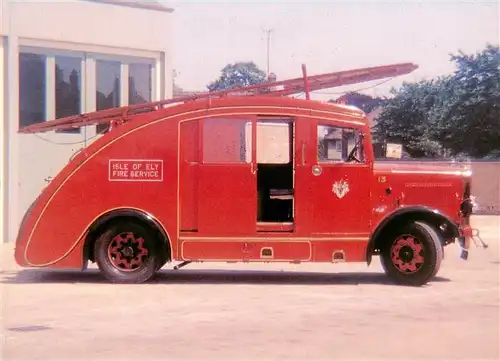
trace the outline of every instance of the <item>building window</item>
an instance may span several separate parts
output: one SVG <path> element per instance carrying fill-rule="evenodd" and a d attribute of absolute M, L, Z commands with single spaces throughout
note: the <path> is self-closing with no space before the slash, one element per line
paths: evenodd
<path fill-rule="evenodd" d="M 202 131 L 203 137 L 202 141 L 203 147 L 203 163 L 224 163 L 228 164 L 241 163 L 250 163 L 251 159 L 251 144 L 252 140 L 251 131 L 251 122 L 246 119 L 220 118 L 208 118 L 203 120 L 203 126 Z"/>
<path fill-rule="evenodd" d="M 146 103 L 152 101 L 152 65 L 145 63 L 130 63 L 129 66 L 129 96 L 128 101 L 129 105 Z"/>
<path fill-rule="evenodd" d="M 99 111 L 122 106 L 147 103 L 153 101 L 155 94 L 153 87 L 155 83 L 153 76 L 155 64 L 153 59 L 115 56 L 108 54 L 86 54 L 69 50 L 65 51 L 40 47 L 21 46 L 19 58 L 19 127 L 24 127 L 49 120 L 69 117 L 95 110 Z M 96 126 L 96 131 L 101 134 L 105 132 L 108 124 Z M 72 129 L 56 132 L 67 133 L 80 133 L 81 129 Z"/>
<path fill-rule="evenodd" d="M 121 64 L 119 61 L 97 60 L 96 63 L 96 110 L 98 111 L 118 107 L 120 106 L 121 84 Z M 97 133 L 103 133 L 108 129 L 109 125 L 107 124 L 99 124 L 96 128 Z"/>
<path fill-rule="evenodd" d="M 81 58 L 62 56 L 55 56 L 55 118 L 63 118 L 80 114 L 82 109 L 81 104 L 82 99 L 81 84 L 82 81 L 81 76 L 82 60 Z M 58 132 L 73 133 L 80 133 L 80 128 L 75 129 L 65 130 Z"/>
<path fill-rule="evenodd" d="M 30 53 L 19 53 L 19 124 L 20 128 L 33 124 L 42 122 L 46 120 L 46 57 L 42 55 Z"/>
<path fill-rule="evenodd" d="M 318 125 L 317 140 L 318 140 L 317 149 L 318 162 L 331 162 L 329 161 L 343 162 L 347 161 L 349 154 L 360 139 L 360 132 L 354 129 L 345 128 L 328 125 Z M 354 154 L 359 161 L 364 161 L 363 150 L 361 144 L 359 144 L 357 152 Z"/>

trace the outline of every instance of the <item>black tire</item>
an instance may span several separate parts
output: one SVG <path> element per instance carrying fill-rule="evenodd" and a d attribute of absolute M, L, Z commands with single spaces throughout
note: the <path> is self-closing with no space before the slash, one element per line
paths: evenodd
<path fill-rule="evenodd" d="M 147 281 L 153 277 L 156 272 L 161 261 L 159 242 L 158 238 L 152 229 L 136 221 L 127 220 L 114 222 L 108 226 L 98 238 L 95 243 L 94 250 L 96 258 L 96 263 L 106 279 L 113 283 L 142 283 Z"/>
<path fill-rule="evenodd" d="M 167 263 L 166 256 L 167 253 L 164 250 L 162 246 L 161 251 L 163 252 L 162 257 L 158 257 L 157 263 L 156 270 L 157 271 L 161 270 L 166 263 Z"/>
<path fill-rule="evenodd" d="M 385 244 L 381 249 L 380 259 L 386 275 L 394 282 L 398 284 L 414 286 L 421 286 L 426 284 L 437 275 L 440 268 L 443 257 L 443 247 L 439 235 L 433 227 L 423 222 L 412 222 L 398 229 L 393 230 L 386 234 Z"/>

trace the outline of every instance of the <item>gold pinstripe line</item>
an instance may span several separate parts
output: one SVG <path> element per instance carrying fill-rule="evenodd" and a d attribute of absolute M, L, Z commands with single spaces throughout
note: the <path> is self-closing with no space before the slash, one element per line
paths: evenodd
<path fill-rule="evenodd" d="M 289 262 L 298 261 L 295 259 L 276 259 L 273 257 L 268 258 L 250 259 L 244 261 L 257 262 L 262 262 L 266 260 L 271 260 L 275 262 L 277 261 L 280 262 Z M 312 258 L 312 245 L 310 241 L 303 241 L 299 243 L 307 243 L 309 247 L 309 255 L 307 259 L 299 260 L 302 262 L 310 262 Z M 229 262 L 242 262 L 240 258 L 237 258 L 233 259 L 229 259 L 231 260 L 223 259 L 203 259 L 203 261 L 208 261 Z M 185 261 L 191 259 L 186 259 L 184 256 L 184 245 L 188 242 L 183 242 L 182 244 L 181 242 L 180 253 L 180 258 Z"/>
<path fill-rule="evenodd" d="M 184 241 L 195 241 L 202 242 L 219 241 L 224 242 L 257 241 L 263 241 L 267 242 L 272 241 L 281 241 L 290 240 L 290 242 L 295 242 L 302 243 L 308 241 L 366 241 L 370 239 L 367 237 L 271 237 L 267 236 L 257 237 L 202 237 L 180 236 L 179 240 Z"/>

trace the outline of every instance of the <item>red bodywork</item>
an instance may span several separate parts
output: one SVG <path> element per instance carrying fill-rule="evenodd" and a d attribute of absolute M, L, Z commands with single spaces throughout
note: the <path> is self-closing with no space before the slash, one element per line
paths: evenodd
<path fill-rule="evenodd" d="M 131 109 L 148 109 L 128 117 L 118 109 L 44 123 L 21 131 L 26 133 L 115 121 L 121 124 L 76 155 L 47 186 L 27 212 L 19 230 L 15 253 L 16 262 L 22 266 L 65 268 L 82 268 L 89 258 L 93 261 L 91 231 L 104 220 L 122 212 L 139 215 L 152 221 L 167 238 L 170 260 L 201 261 L 244 261 L 329 262 L 340 260 L 351 262 L 368 261 L 376 250 L 377 233 L 399 214 L 419 214 L 430 219 L 438 226 L 446 225 L 443 236 L 449 241 L 458 236 L 456 225 L 462 221 L 459 212 L 469 174 L 461 170 L 434 166 L 418 168 L 411 164 L 375 163 L 369 126 L 363 112 L 348 106 L 258 94 L 254 96 L 228 96 L 178 100 L 181 104 L 170 107 L 161 102 Z M 352 129 L 362 134 L 362 162 L 322 162 L 318 160 L 318 130 L 321 125 Z M 289 134 L 283 141 L 290 143 L 288 155 L 279 153 L 277 149 L 285 149 L 281 143 L 271 143 L 264 132 L 269 121 L 281 130 L 275 134 Z M 270 170 L 259 164 L 258 160 L 270 156 L 286 158 Z M 267 213 L 292 215 L 288 220 L 265 219 Z M 316 81 L 328 80 L 330 86 L 337 85 L 330 75 Z M 280 82 L 283 90 L 298 82 L 295 78 L 291 83 Z M 319 88 L 307 79 L 305 87 L 313 90 Z M 264 181 L 258 178 L 271 171 L 275 172 Z M 287 179 L 283 184 L 274 185 L 278 179 Z M 297 84 L 289 94 L 301 89 Z"/>

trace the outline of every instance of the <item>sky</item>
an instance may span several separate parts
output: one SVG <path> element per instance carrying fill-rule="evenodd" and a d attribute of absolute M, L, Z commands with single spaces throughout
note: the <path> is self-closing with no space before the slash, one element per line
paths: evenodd
<path fill-rule="evenodd" d="M 186 90 L 206 90 L 206 85 L 217 78 L 225 64 L 240 61 L 254 61 L 261 69 L 266 70 L 267 48 L 266 29 L 272 29 L 270 47 L 270 70 L 276 74 L 279 80 L 301 76 L 301 64 L 305 62 L 309 75 L 364 67 L 406 62 L 415 63 L 420 67 L 412 73 L 380 84 L 383 80 L 379 80 L 321 91 L 315 98 L 335 98 L 347 90 L 361 90 L 365 93 L 376 96 L 387 96 L 391 87 L 399 87 L 403 81 L 416 81 L 450 73 L 455 69 L 450 60 L 450 54 L 461 50 L 467 53 L 474 53 L 484 48 L 487 43 L 498 45 L 499 41 L 499 1 L 281 1 L 186 1 L 166 1 L 167 5 L 174 8 L 172 36 L 174 42 L 173 65 L 177 73 L 176 83 Z"/>

